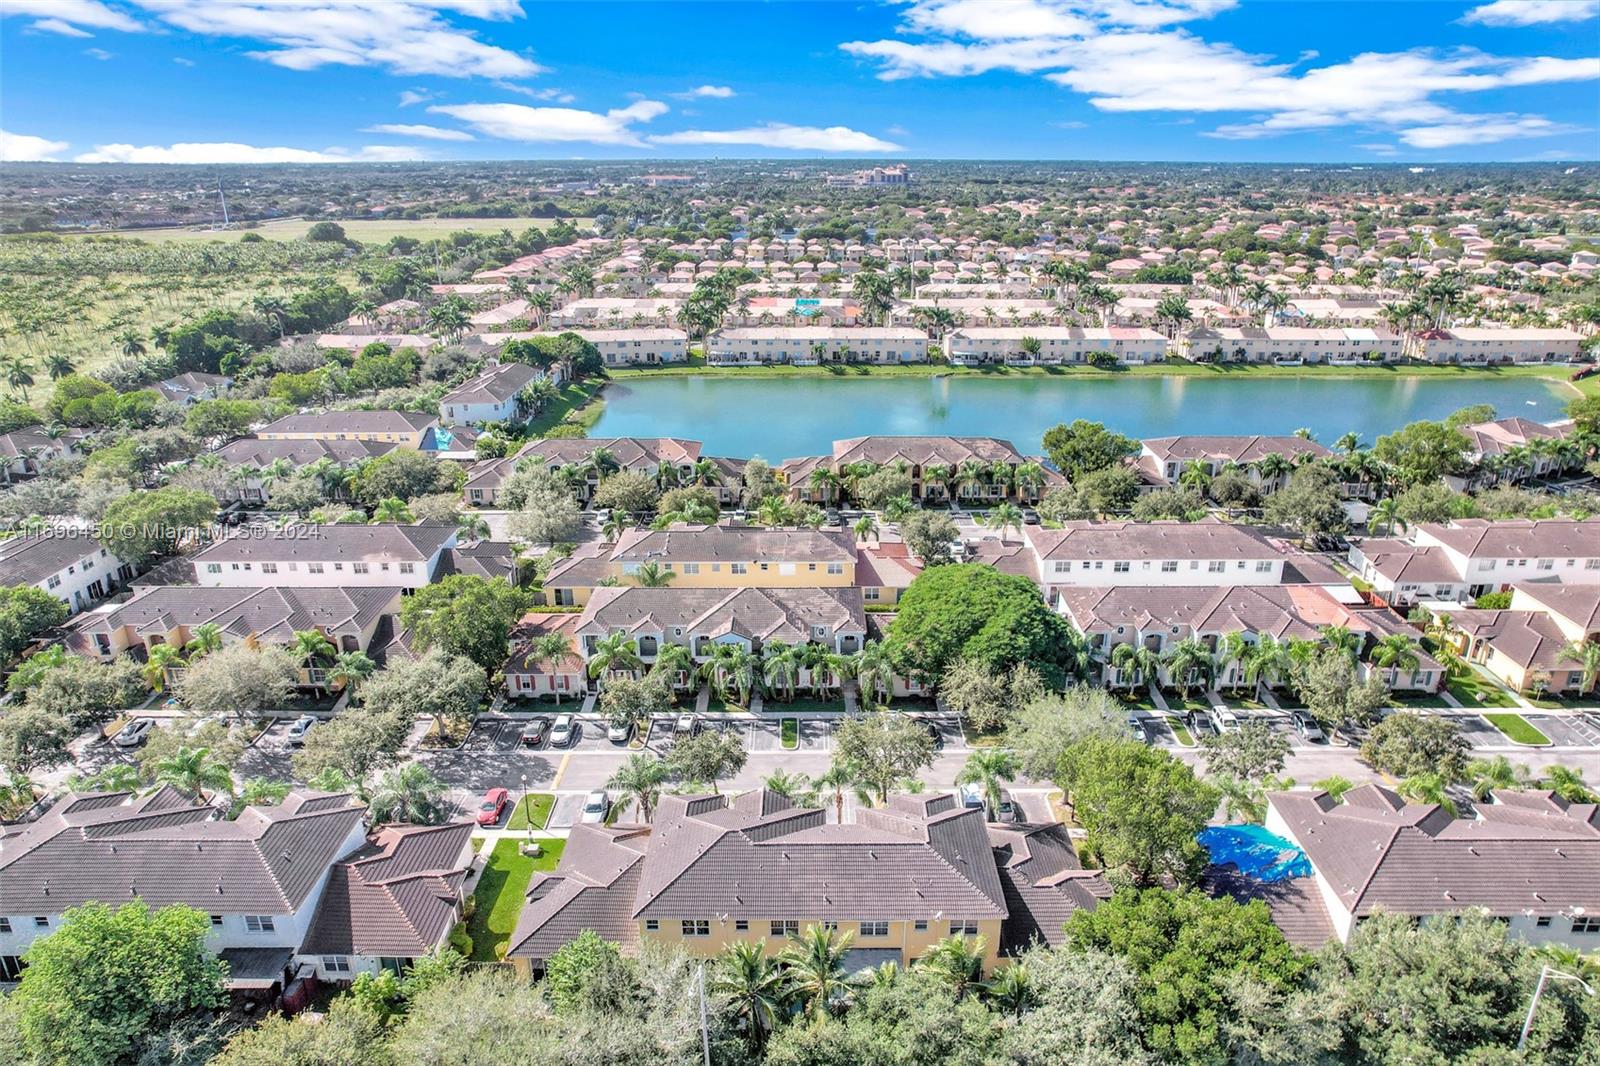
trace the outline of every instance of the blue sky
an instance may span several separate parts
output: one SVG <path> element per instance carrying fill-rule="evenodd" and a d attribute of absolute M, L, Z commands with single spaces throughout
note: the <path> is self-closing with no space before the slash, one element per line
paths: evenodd
<path fill-rule="evenodd" d="M 537 3 L 533 0 L 0 0 L 0 158 L 148 162 L 255 162 L 354 159 L 483 159 L 817 157 L 1288 161 L 1397 161 L 1593 159 L 1600 155 L 1600 0 L 1332 3 L 1231 0 L 913 0 L 906 2 Z"/>

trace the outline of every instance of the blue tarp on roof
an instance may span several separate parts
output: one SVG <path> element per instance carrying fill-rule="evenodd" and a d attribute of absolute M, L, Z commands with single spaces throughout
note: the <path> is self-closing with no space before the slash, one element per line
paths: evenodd
<path fill-rule="evenodd" d="M 1200 833 L 1197 839 L 1210 852 L 1212 864 L 1220 866 L 1234 865 L 1243 876 L 1265 883 L 1272 883 L 1310 875 L 1314 872 L 1305 853 L 1289 841 L 1256 824 L 1209 827 Z"/>

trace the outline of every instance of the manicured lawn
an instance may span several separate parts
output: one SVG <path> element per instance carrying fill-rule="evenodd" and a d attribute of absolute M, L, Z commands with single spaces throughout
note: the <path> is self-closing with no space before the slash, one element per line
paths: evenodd
<path fill-rule="evenodd" d="M 996 747 L 1001 745 L 1005 738 L 1004 730 L 988 731 L 979 731 L 964 722 L 962 726 L 964 739 L 968 746 L 978 748 Z"/>
<path fill-rule="evenodd" d="M 1181 713 L 1191 711 L 1212 711 L 1212 705 L 1208 698 L 1196 694 L 1192 694 L 1186 698 L 1173 694 L 1164 696 L 1170 709 Z"/>
<path fill-rule="evenodd" d="M 1551 742 L 1549 738 L 1519 714 L 1511 713 L 1490 713 L 1483 715 L 1487 720 L 1515 743 L 1537 746 L 1548 746 Z"/>
<path fill-rule="evenodd" d="M 1266 705 L 1253 697 L 1229 695 L 1225 694 L 1225 702 L 1231 709 L 1240 710 L 1261 711 L 1267 709 Z"/>
<path fill-rule="evenodd" d="M 781 720 L 781 741 L 783 748 L 791 750 L 796 748 L 798 744 L 798 719 L 786 717 Z"/>
<path fill-rule="evenodd" d="M 1516 706 L 1515 702 L 1505 690 L 1477 676 L 1467 676 L 1459 678 L 1451 679 L 1447 682 L 1448 691 L 1464 706 L 1509 707 Z"/>
<path fill-rule="evenodd" d="M 1403 707 L 1438 708 L 1446 708 L 1450 706 L 1442 697 L 1435 693 L 1419 692 L 1401 692 L 1397 691 L 1391 693 L 1390 700 L 1393 705 Z"/>
<path fill-rule="evenodd" d="M 845 710 L 842 700 L 822 700 L 811 697 L 796 697 L 793 701 L 773 698 L 763 700 L 763 706 L 766 711 L 786 714 L 795 713 L 841 713 Z"/>
<path fill-rule="evenodd" d="M 557 398 L 545 407 L 528 425 L 529 431 L 536 436 L 543 436 L 560 423 L 571 422 L 587 428 L 595 424 L 603 412 L 604 402 L 598 395 L 606 383 L 603 378 L 592 378 L 579 382 L 570 382 L 563 386 Z"/>
<path fill-rule="evenodd" d="M 1173 733 L 1180 744 L 1187 747 L 1194 747 L 1196 743 L 1192 735 L 1186 726 L 1176 719 L 1168 718 L 1164 720 Z"/>
<path fill-rule="evenodd" d="M 520 800 L 515 806 L 507 826 L 510 829 L 544 828 L 548 821 L 555 797 L 549 793 L 532 793 Z"/>
<path fill-rule="evenodd" d="M 1600 699 L 1589 697 L 1581 699 L 1550 697 L 1542 697 L 1529 700 L 1535 705 L 1543 709 L 1562 710 L 1600 710 Z"/>
<path fill-rule="evenodd" d="M 1146 689 L 1141 688 L 1135 690 L 1131 693 L 1125 689 L 1117 689 L 1114 694 L 1126 708 L 1152 711 L 1156 709 L 1154 703 Z"/>
<path fill-rule="evenodd" d="M 542 840 L 543 854 L 536 859 L 523 856 L 520 852 L 520 841 L 505 838 L 495 844 L 474 893 L 475 909 L 467 929 L 473 941 L 472 960 L 479 962 L 497 962 L 505 950 L 523 905 L 528 884 L 534 871 L 552 871 L 559 861 L 566 840 Z"/>
<path fill-rule="evenodd" d="M 749 708 L 735 703 L 726 702 L 713 693 L 709 698 L 707 709 L 707 713 L 749 713 Z"/>

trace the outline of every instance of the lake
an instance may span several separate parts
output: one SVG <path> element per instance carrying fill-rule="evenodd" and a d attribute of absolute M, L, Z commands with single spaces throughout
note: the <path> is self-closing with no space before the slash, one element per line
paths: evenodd
<path fill-rule="evenodd" d="M 1349 430 L 1359 433 L 1364 444 L 1413 420 L 1442 418 L 1465 406 L 1489 402 L 1499 413 L 1548 422 L 1562 417 L 1573 391 L 1557 382 L 1533 376 L 1494 378 L 1403 377 L 1386 374 L 1380 377 L 1272 377 L 1217 379 L 1188 376 L 981 377 L 741 378 L 730 375 L 642 377 L 612 384 L 604 392 L 607 407 L 589 436 L 675 436 L 703 441 L 705 454 L 778 460 L 830 452 L 832 440 L 869 435 L 994 436 L 1010 440 L 1023 452 L 1038 453 L 1043 432 L 1056 424 L 1080 418 L 1098 421 L 1135 439 L 1183 434 L 1287 434 L 1305 426 L 1327 445 Z"/>

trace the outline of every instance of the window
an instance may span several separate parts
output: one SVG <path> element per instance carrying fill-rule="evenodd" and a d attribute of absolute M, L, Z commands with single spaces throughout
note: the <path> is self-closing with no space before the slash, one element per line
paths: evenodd
<path fill-rule="evenodd" d="M 411 562 L 399 562 L 399 572 L 403 574 L 413 574 L 415 571 L 415 564 Z"/>
<path fill-rule="evenodd" d="M 645 923 L 645 930 L 653 932 L 659 930 L 659 921 L 655 919 L 648 919 Z"/>
<path fill-rule="evenodd" d="M 317 562 L 307 563 L 307 568 L 309 573 L 320 574 L 324 572 L 324 564 Z"/>
<path fill-rule="evenodd" d="M 321 961 L 324 970 L 331 973 L 347 973 L 351 972 L 350 958 L 343 956 L 324 956 Z"/>
<path fill-rule="evenodd" d="M 977 920 L 952 920 L 949 924 L 949 932 L 951 936 L 964 935 L 976 935 L 978 931 Z"/>
<path fill-rule="evenodd" d="M 1117 573 L 1126 573 L 1130 571 L 1130 563 L 1126 561 L 1118 561 L 1113 563 L 1113 571 Z"/>
<path fill-rule="evenodd" d="M 352 572 L 356 574 L 366 574 L 370 573 L 370 564 L 363 562 L 356 562 L 352 564 Z"/>
<path fill-rule="evenodd" d="M 270 915 L 245 915 L 245 924 L 247 932 L 259 933 L 275 932 L 274 919 Z"/>
<path fill-rule="evenodd" d="M 749 927 L 749 923 L 748 920 L 735 920 L 735 930 L 741 932 L 748 931 Z"/>
<path fill-rule="evenodd" d="M 880 589 L 873 587 L 867 587 L 863 589 L 863 597 L 864 601 L 872 602 L 880 600 Z"/>
<path fill-rule="evenodd" d="M 1485 571 L 1490 571 L 1495 569 L 1497 565 L 1497 560 L 1490 559 L 1482 561 L 1481 569 Z"/>
<path fill-rule="evenodd" d="M 686 919 L 681 921 L 682 936 L 687 937 L 709 937 L 709 919 Z"/>
<path fill-rule="evenodd" d="M 735 575 L 743 575 L 748 573 L 748 564 L 740 562 L 730 563 L 731 573 Z"/>
<path fill-rule="evenodd" d="M 1539 916 L 1536 920 L 1536 928 L 1546 928 L 1550 927 L 1552 920 L 1550 916 Z"/>
<path fill-rule="evenodd" d="M 799 922 L 795 920 L 772 920 L 770 924 L 770 934 L 775 937 L 797 936 L 799 932 Z"/>
<path fill-rule="evenodd" d="M 863 937 L 887 937 L 889 933 L 889 923 L 885 920 L 873 920 L 859 922 L 859 935 Z"/>
<path fill-rule="evenodd" d="M 686 575 L 698 575 L 700 571 L 700 563 L 685 563 L 683 566 L 683 573 Z"/>
<path fill-rule="evenodd" d="M 1600 558 L 1590 558 L 1585 561 L 1585 569 L 1592 570 L 1600 570 Z"/>
<path fill-rule="evenodd" d="M 50 589 L 58 588 L 62 583 L 61 578 L 57 575 L 51 575 L 47 580 L 47 587 Z"/>
<path fill-rule="evenodd" d="M 278 564 L 273 562 L 263 562 L 261 565 L 261 573 L 272 574 L 278 573 Z"/>
<path fill-rule="evenodd" d="M 50 920 L 47 916 L 35 916 L 33 920 L 35 927 L 42 929 L 49 928 Z"/>
<path fill-rule="evenodd" d="M 222 569 L 220 563 L 208 563 L 206 566 L 206 572 L 212 574 L 220 574 Z"/>
<path fill-rule="evenodd" d="M 1589 934 L 1600 933 L 1600 916 L 1586 916 L 1575 916 L 1572 921 L 1572 932 L 1579 934 Z"/>
<path fill-rule="evenodd" d="M 1256 563 L 1255 569 L 1257 573 L 1266 573 L 1271 571 L 1272 567 L 1272 562 L 1268 560 L 1261 560 Z"/>
<path fill-rule="evenodd" d="M 1225 571 L 1226 565 L 1225 561 L 1209 561 L 1207 564 L 1207 571 L 1213 573 L 1221 573 Z"/>
<path fill-rule="evenodd" d="M 844 573 L 844 567 L 843 563 L 834 562 L 827 564 L 827 573 L 831 575 L 840 575 Z"/>
<path fill-rule="evenodd" d="M 13 930 L 9 918 L 4 917 L 0 917 L 0 934 L 10 934 Z"/>
<path fill-rule="evenodd" d="M 1162 573 L 1172 573 L 1177 571 L 1178 565 L 1176 561 L 1162 561 L 1160 569 Z"/>
<path fill-rule="evenodd" d="M 210 914 L 210 924 L 212 928 L 222 928 L 224 923 L 224 916 L 219 914 Z"/>

